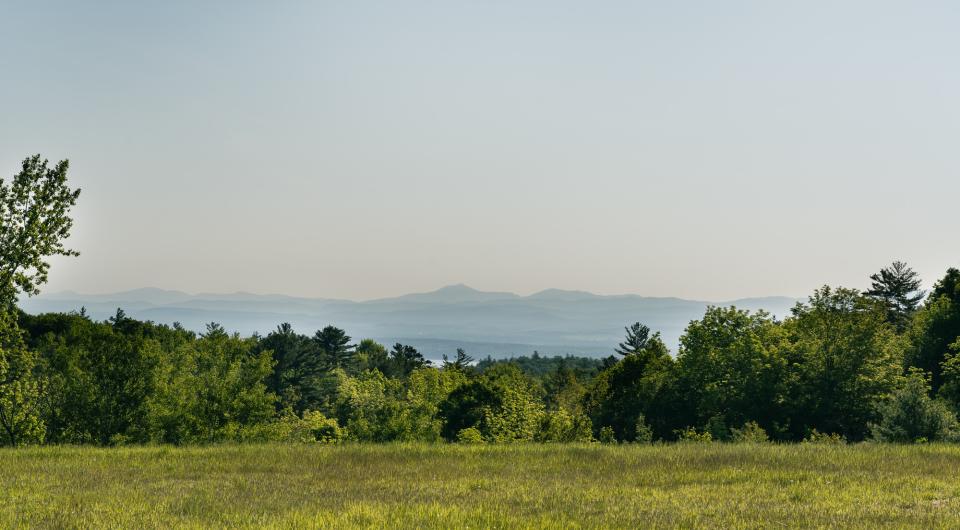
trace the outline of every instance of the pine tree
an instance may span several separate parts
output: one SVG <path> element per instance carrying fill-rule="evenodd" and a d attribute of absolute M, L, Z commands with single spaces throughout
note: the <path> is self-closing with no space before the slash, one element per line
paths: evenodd
<path fill-rule="evenodd" d="M 455 358 L 451 363 L 445 353 L 442 357 L 443 359 L 443 368 L 460 371 L 466 371 L 474 360 L 472 356 L 468 355 L 463 348 L 457 348 Z"/>
<path fill-rule="evenodd" d="M 329 325 L 321 330 L 316 332 L 313 341 L 321 351 L 324 362 L 327 369 L 333 369 L 337 368 L 348 369 L 352 369 L 354 365 L 355 357 L 354 347 L 349 344 L 351 338 L 346 334 L 344 330 Z"/>
<path fill-rule="evenodd" d="M 402 377 L 408 376 L 415 370 L 428 365 L 429 363 L 417 349 L 411 346 L 396 343 L 390 353 L 390 358 L 394 373 L 390 375 Z"/>
<path fill-rule="evenodd" d="M 619 354 L 624 356 L 636 353 L 644 350 L 650 337 L 650 328 L 637 322 L 630 326 L 624 328 L 626 332 L 626 338 L 624 342 L 621 342 L 615 350 Z"/>
<path fill-rule="evenodd" d="M 926 292 L 920 289 L 921 281 L 917 273 L 910 268 L 905 262 L 895 261 L 890 266 L 871 276 L 872 284 L 870 289 L 865 294 L 882 302 L 887 310 L 888 320 L 900 333 L 904 330 L 910 318 L 917 309 Z"/>

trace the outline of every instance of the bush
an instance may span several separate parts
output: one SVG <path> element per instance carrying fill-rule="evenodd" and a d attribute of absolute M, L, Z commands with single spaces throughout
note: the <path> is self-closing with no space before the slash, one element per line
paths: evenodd
<path fill-rule="evenodd" d="M 879 407 L 880 423 L 871 425 L 871 431 L 873 438 L 879 441 L 902 443 L 914 443 L 920 441 L 942 441 L 952 439 L 957 431 L 957 419 L 945 403 L 929 398 L 930 384 L 928 373 L 913 368 L 905 378 L 903 385 L 895 391 L 891 397 Z"/>
<path fill-rule="evenodd" d="M 765 430 L 755 422 L 751 421 L 746 423 L 739 429 L 731 429 L 732 436 L 731 438 L 734 443 L 765 443 L 769 442 L 769 438 Z"/>
<path fill-rule="evenodd" d="M 466 444 L 482 444 L 484 441 L 481 433 L 476 427 L 468 427 L 458 431 L 456 439 L 457 443 Z"/>
<path fill-rule="evenodd" d="M 604 426 L 604 427 L 600 429 L 598 436 L 598 441 L 604 444 L 612 444 L 617 443 L 616 435 L 612 427 L 608 426 Z"/>
<path fill-rule="evenodd" d="M 808 435 L 803 441 L 804 444 L 826 444 L 830 445 L 845 444 L 846 440 L 843 436 L 837 433 L 822 433 L 813 428 Z"/>
<path fill-rule="evenodd" d="M 533 440 L 539 442 L 589 442 L 593 440 L 592 433 L 592 425 L 589 418 L 581 414 L 573 415 L 562 408 L 556 411 L 545 413 L 542 418 L 540 427 Z"/>
<path fill-rule="evenodd" d="M 708 443 L 713 441 L 713 437 L 710 431 L 698 432 L 694 427 L 688 427 L 685 429 L 677 431 L 676 432 L 679 442 L 690 443 Z"/>
<path fill-rule="evenodd" d="M 653 439 L 653 432 L 651 427 L 646 423 L 644 414 L 640 414 L 637 419 L 636 424 L 634 442 L 644 444 L 652 443 Z"/>
<path fill-rule="evenodd" d="M 723 441 L 727 441 L 731 439 L 731 431 L 728 427 L 723 417 L 719 415 L 715 415 L 708 420 L 705 427 L 705 432 L 710 434 L 712 440 Z"/>
<path fill-rule="evenodd" d="M 302 438 L 309 439 L 307 440 L 324 444 L 331 444 L 338 443 L 346 437 L 346 432 L 338 424 L 337 420 L 333 418 L 328 418 L 318 411 L 306 411 L 298 425 L 298 432 L 303 434 Z"/>
<path fill-rule="evenodd" d="M 340 427 L 335 419 L 326 417 L 318 411 L 305 411 L 302 418 L 297 416 L 289 410 L 274 421 L 244 426 L 236 434 L 236 440 L 247 442 L 277 442 L 337 444 L 346 438 L 346 431 Z"/>

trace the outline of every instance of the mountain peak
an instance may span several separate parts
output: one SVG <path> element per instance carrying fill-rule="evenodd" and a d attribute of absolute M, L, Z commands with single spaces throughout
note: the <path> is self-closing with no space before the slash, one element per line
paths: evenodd
<path fill-rule="evenodd" d="M 517 294 L 505 292 L 491 292 L 481 291 L 462 283 L 444 286 L 431 292 L 415 293 L 392 298 L 379 299 L 373 302 L 393 302 L 397 301 L 408 302 L 443 303 L 482 302 L 496 300 L 519 298 Z"/>
<path fill-rule="evenodd" d="M 529 299 L 550 300 L 556 300 L 569 301 L 596 298 L 600 296 L 586 291 L 574 290 L 566 290 L 553 288 L 549 288 L 535 293 L 528 296 Z"/>
<path fill-rule="evenodd" d="M 440 288 L 432 292 L 437 293 L 466 292 L 470 292 L 475 293 L 482 292 L 463 283 L 458 283 L 456 284 L 448 285 Z"/>

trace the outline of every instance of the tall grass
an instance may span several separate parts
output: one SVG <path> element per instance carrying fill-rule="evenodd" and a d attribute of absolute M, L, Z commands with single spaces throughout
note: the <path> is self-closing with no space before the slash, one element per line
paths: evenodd
<path fill-rule="evenodd" d="M 95 448 L 49 447 L 0 450 L 0 527 L 124 528 L 215 527 L 336 528 L 371 527 L 444 528 L 712 527 L 761 528 L 792 527 L 960 527 L 960 446 L 679 444 L 658 446 L 541 445 L 467 446 L 450 445 L 232 446 L 182 448 Z"/>

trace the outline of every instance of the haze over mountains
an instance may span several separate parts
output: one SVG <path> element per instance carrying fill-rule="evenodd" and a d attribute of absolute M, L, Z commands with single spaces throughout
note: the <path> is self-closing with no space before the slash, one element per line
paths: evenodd
<path fill-rule="evenodd" d="M 267 333 L 283 322 L 290 322 L 300 333 L 311 334 L 329 323 L 345 329 L 354 339 L 373 338 L 388 345 L 398 341 L 415 346 L 432 360 L 461 346 L 474 356 L 506 357 L 533 353 L 608 356 L 623 336 L 623 327 L 638 320 L 661 332 L 673 352 L 688 321 L 701 317 L 707 305 L 731 305 L 750 310 L 764 309 L 783 319 L 798 299 L 775 296 L 714 303 L 676 298 L 658 298 L 635 295 L 598 295 L 587 292 L 550 289 L 527 296 L 504 292 L 484 292 L 459 284 L 428 292 L 360 302 L 356 301 L 242 293 L 224 294 L 195 294 L 151 288 L 108 294 L 52 293 L 22 300 L 20 306 L 29 313 L 78 311 L 82 307 L 95 319 L 107 319 L 121 307 L 130 317 L 164 323 L 180 322 L 186 328 L 201 331 L 208 322 L 218 322 L 228 329 L 242 334 Z"/>

